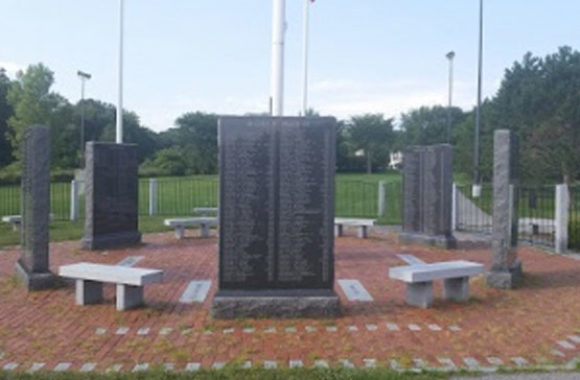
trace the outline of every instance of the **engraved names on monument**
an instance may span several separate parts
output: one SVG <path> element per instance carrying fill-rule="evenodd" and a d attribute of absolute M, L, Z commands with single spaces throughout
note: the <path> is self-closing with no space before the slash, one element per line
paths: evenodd
<path fill-rule="evenodd" d="M 237 289 L 242 283 L 244 288 L 260 288 L 265 283 L 273 282 L 275 271 L 275 208 L 269 206 L 275 203 L 275 179 L 276 175 L 275 144 L 275 135 L 273 125 L 265 121 L 258 121 L 241 126 L 227 120 L 220 123 L 220 285 L 222 289 L 230 288 Z"/>
<path fill-rule="evenodd" d="M 328 128 L 295 121 L 283 121 L 279 133 L 279 194 L 278 217 L 279 228 L 278 243 L 278 281 L 286 287 L 308 288 L 313 287 L 332 287 L 330 269 L 328 265 L 331 258 L 333 247 L 333 184 L 334 160 L 329 158 L 329 152 L 333 152 L 333 131 Z"/>
<path fill-rule="evenodd" d="M 280 315 L 329 314 L 338 311 L 338 299 L 333 291 L 334 271 L 333 243 L 335 144 L 335 121 L 331 118 L 226 117 L 219 120 L 220 163 L 220 240 L 219 291 L 214 298 L 212 312 L 217 318 L 259 314 Z"/>

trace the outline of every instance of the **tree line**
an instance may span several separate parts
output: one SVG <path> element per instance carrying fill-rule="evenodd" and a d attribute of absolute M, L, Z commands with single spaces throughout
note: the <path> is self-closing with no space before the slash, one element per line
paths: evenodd
<path fill-rule="evenodd" d="M 541 58 L 528 53 L 506 70 L 498 92 L 483 102 L 481 111 L 482 119 L 480 138 L 481 146 L 480 170 L 483 181 L 491 181 L 492 170 L 493 130 L 498 129 L 511 129 L 519 137 L 521 172 L 524 181 L 540 183 L 563 181 L 569 183 L 578 179 L 580 172 L 580 98 L 580 53 L 568 47 L 561 47 L 554 53 Z M 12 81 L 0 67 L 0 182 L 14 180 L 19 176 L 22 134 L 27 125 L 46 124 L 51 127 L 51 163 L 53 172 L 66 177 L 81 165 L 80 128 L 81 109 L 85 108 L 85 141 L 114 141 L 116 110 L 114 105 L 93 99 L 88 99 L 74 104 L 51 90 L 55 74 L 43 64 L 36 64 L 19 73 Z M 454 146 L 455 171 L 470 179 L 473 171 L 475 111 L 439 106 L 420 106 L 401 115 L 398 122 L 379 113 L 358 115 L 337 122 L 337 171 L 342 172 L 385 172 L 389 163 L 389 153 L 401 150 L 410 145 L 425 145 L 448 142 Z M 204 112 L 188 112 L 178 117 L 173 126 L 162 132 L 157 133 L 144 126 L 136 113 L 123 110 L 124 138 L 126 142 L 137 144 L 141 176 L 165 176 L 199 174 L 212 174 L 217 172 L 217 126 L 218 115 Z M 307 116 L 318 117 L 317 113 L 311 109 Z"/>

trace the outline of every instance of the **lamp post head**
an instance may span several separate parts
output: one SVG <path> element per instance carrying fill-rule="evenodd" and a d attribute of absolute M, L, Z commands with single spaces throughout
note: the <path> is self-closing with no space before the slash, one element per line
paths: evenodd
<path fill-rule="evenodd" d="M 454 60 L 453 59 L 455 56 L 455 52 L 453 51 L 451 51 L 446 54 L 446 58 L 450 60 Z"/>
<path fill-rule="evenodd" d="M 91 79 L 91 74 L 84 72 L 79 70 L 77 73 L 77 75 L 80 77 L 78 78 L 85 79 Z"/>

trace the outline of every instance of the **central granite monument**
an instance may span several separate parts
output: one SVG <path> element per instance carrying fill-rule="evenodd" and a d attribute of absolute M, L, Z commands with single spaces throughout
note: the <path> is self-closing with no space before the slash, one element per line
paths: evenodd
<path fill-rule="evenodd" d="M 225 117 L 219 119 L 219 166 L 220 170 L 219 237 L 219 288 L 212 302 L 212 315 L 217 318 L 254 317 L 266 316 L 283 317 L 316 316 L 334 316 L 340 313 L 339 298 L 333 290 L 334 278 L 333 228 L 334 210 L 335 120 L 330 118 L 265 117 Z"/>

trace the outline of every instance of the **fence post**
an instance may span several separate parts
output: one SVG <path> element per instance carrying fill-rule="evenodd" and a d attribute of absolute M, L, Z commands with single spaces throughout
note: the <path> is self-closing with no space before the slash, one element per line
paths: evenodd
<path fill-rule="evenodd" d="M 386 212 L 386 182 L 381 180 L 378 184 L 378 217 L 382 217 L 385 216 Z"/>
<path fill-rule="evenodd" d="M 451 231 L 456 231 L 457 229 L 457 214 L 458 210 L 457 205 L 457 187 L 456 183 L 452 183 L 452 191 L 451 220 Z"/>
<path fill-rule="evenodd" d="M 78 181 L 73 179 L 72 181 L 71 179 L 70 196 L 70 221 L 74 221 L 78 220 L 79 213 L 78 202 L 79 189 L 79 185 Z"/>
<path fill-rule="evenodd" d="M 555 208 L 555 249 L 556 253 L 563 253 L 567 251 L 568 243 L 568 232 L 569 212 L 568 214 L 569 206 L 569 196 L 568 189 L 566 184 L 556 185 Z"/>
<path fill-rule="evenodd" d="M 157 214 L 157 179 L 153 178 L 152 178 L 150 179 L 149 180 L 149 215 L 152 216 Z"/>

